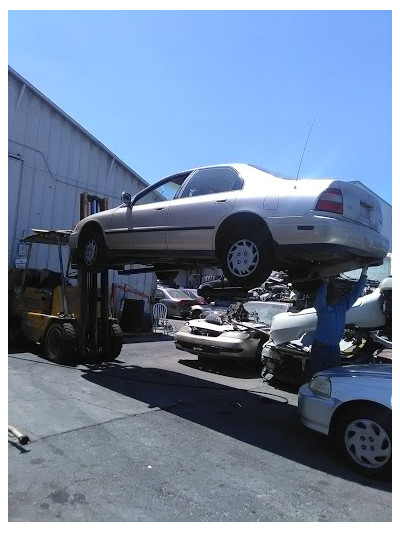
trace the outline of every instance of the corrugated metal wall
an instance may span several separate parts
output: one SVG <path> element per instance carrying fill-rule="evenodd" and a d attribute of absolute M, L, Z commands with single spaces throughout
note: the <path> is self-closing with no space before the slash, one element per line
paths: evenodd
<path fill-rule="evenodd" d="M 30 233 L 32 228 L 49 229 L 72 229 L 80 217 L 80 196 L 83 192 L 109 198 L 109 208 L 115 207 L 121 203 L 120 197 L 123 190 L 135 193 L 146 186 L 146 182 L 78 124 L 13 70 L 9 67 L 8 84 L 9 192 L 8 247 L 9 265 L 14 266 L 18 255 L 20 239 Z M 126 276 L 114 275 L 110 283 L 127 284 L 147 294 L 153 292 L 156 282 L 155 275 L 151 273 Z M 29 264 L 33 267 L 58 270 L 57 250 L 41 245 Z"/>

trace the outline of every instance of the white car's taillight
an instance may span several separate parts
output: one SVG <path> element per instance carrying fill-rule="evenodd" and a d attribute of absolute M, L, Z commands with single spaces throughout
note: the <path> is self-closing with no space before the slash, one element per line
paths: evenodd
<path fill-rule="evenodd" d="M 332 212 L 337 213 L 343 215 L 343 196 L 341 190 L 337 188 L 327 188 L 321 195 L 316 205 L 315 210 L 321 211 Z"/>

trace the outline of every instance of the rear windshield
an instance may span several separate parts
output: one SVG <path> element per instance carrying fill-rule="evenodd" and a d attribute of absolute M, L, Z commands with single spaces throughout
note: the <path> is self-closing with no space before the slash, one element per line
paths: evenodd
<path fill-rule="evenodd" d="M 248 165 L 256 169 L 274 176 L 280 178 L 290 180 L 295 180 L 296 178 L 288 176 L 283 175 L 277 172 L 267 169 L 264 168 L 257 165 L 250 164 Z"/>
<path fill-rule="evenodd" d="M 173 298 L 184 299 L 189 299 L 189 296 L 182 291 L 178 289 L 170 289 L 166 292 Z"/>

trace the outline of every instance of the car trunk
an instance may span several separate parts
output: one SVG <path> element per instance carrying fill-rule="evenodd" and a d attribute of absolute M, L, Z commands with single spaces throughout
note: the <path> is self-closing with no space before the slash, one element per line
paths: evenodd
<path fill-rule="evenodd" d="M 329 213 L 330 216 L 335 215 L 342 216 L 353 221 L 364 225 L 379 232 L 381 231 L 383 217 L 378 197 L 373 193 L 355 184 L 341 181 L 332 181 L 320 194 L 314 208 L 315 213 Z M 307 193 L 310 189 L 310 184 L 307 182 Z"/>
<path fill-rule="evenodd" d="M 382 214 L 379 200 L 373 192 L 368 191 L 361 187 L 351 183 L 343 182 L 333 182 L 332 187 L 338 186 L 342 192 L 343 196 L 343 217 L 353 220 L 376 230 L 380 233 L 382 226 Z"/>
<path fill-rule="evenodd" d="M 191 311 L 191 307 L 198 304 L 197 300 L 187 298 L 189 299 L 180 299 L 175 301 L 175 303 L 177 307 L 180 311 L 187 312 L 188 315 Z"/>

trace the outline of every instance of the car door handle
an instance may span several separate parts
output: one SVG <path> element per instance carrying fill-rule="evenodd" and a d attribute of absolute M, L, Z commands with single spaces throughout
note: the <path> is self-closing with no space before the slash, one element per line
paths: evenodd
<path fill-rule="evenodd" d="M 159 207 L 154 209 L 156 210 L 154 211 L 160 211 L 164 209 L 164 207 Z"/>
<path fill-rule="evenodd" d="M 216 200 L 216 203 L 223 203 L 228 201 L 228 199 L 226 198 L 224 199 Z"/>

